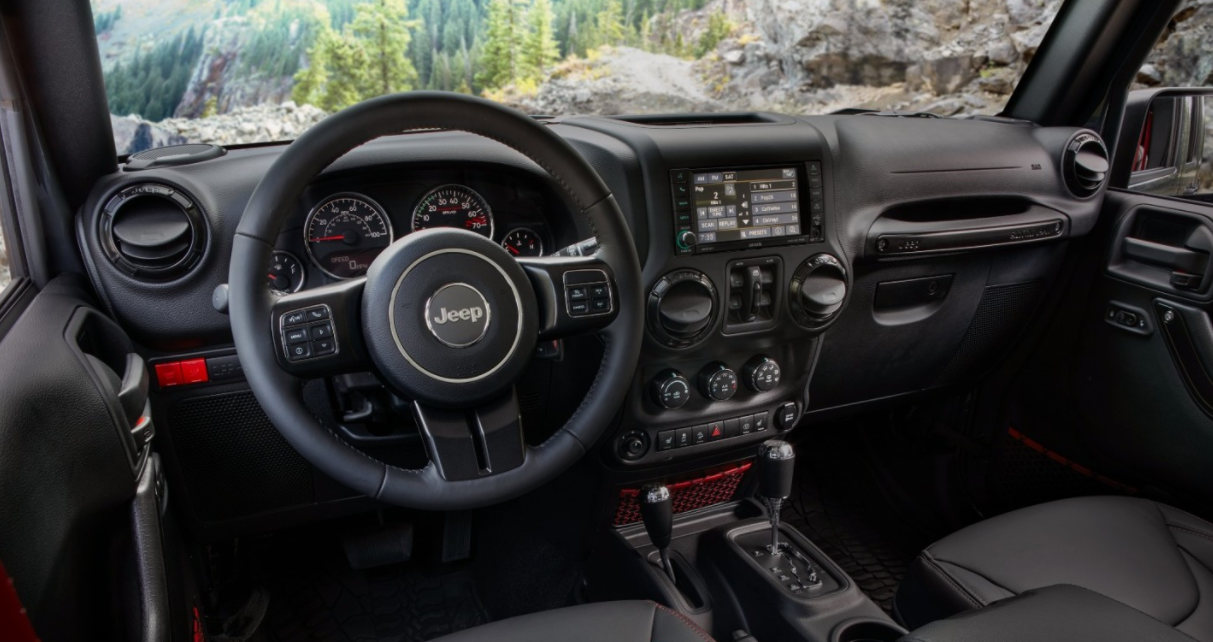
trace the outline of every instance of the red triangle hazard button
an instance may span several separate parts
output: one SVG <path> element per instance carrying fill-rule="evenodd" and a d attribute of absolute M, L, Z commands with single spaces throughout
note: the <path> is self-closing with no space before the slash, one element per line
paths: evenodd
<path fill-rule="evenodd" d="M 719 425 L 714 425 L 710 436 L 714 438 L 717 437 L 721 437 L 723 433 Z"/>

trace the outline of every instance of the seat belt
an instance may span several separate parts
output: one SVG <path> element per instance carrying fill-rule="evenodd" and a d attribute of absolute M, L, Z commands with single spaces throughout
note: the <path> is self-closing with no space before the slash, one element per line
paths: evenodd
<path fill-rule="evenodd" d="M 2 563 L 0 563 L 0 639 L 13 642 L 39 642 L 25 609 L 22 605 L 13 584 Z"/>

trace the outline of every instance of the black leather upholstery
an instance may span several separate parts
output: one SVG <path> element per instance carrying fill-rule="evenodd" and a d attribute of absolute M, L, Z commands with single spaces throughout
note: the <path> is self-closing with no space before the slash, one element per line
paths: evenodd
<path fill-rule="evenodd" d="M 901 638 L 899 642 L 1094 642 L 1192 642 L 1192 638 L 1163 623 L 1118 602 L 1083 588 L 1070 585 L 1060 585 L 1032 591 L 994 603 L 989 608 L 963 613 L 948 619 L 934 622 Z"/>
<path fill-rule="evenodd" d="M 1011 512 L 968 527 L 931 545 L 915 560 L 896 597 L 897 613 L 909 629 L 1035 589 L 1062 584 L 1081 586 L 1133 608 L 1197 639 L 1213 642 L 1213 530 L 1213 525 L 1178 509 L 1142 499 L 1118 497 L 1092 497 L 1058 501 Z"/>
<path fill-rule="evenodd" d="M 643 601 L 621 601 L 582 605 L 527 615 L 485 625 L 441 638 L 435 642 L 561 642 L 569 640 L 582 642 L 712 642 L 710 635 L 679 613 L 651 602 Z"/>

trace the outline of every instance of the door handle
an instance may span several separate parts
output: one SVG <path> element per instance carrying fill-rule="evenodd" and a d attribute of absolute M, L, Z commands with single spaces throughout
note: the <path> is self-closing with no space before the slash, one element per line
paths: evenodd
<path fill-rule="evenodd" d="M 1124 239 L 1123 250 L 1125 255 L 1138 261 L 1172 269 L 1173 271 L 1202 276 L 1207 272 L 1210 257 L 1208 253 L 1149 241 L 1137 238 L 1130 237 Z"/>
<path fill-rule="evenodd" d="M 135 353 L 127 353 L 125 368 L 118 394 L 118 399 L 124 415 L 134 436 L 137 447 L 141 448 L 149 443 L 155 431 L 151 420 L 149 396 L 150 378 L 143 358 Z"/>

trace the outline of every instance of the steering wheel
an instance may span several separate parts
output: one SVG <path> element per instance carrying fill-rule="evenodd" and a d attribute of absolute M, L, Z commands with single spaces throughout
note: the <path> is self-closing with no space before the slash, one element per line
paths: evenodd
<path fill-rule="evenodd" d="M 229 273 L 229 311 L 235 346 L 252 391 L 275 427 L 302 456 L 334 479 L 367 496 L 399 506 L 437 510 L 469 509 L 516 497 L 555 477 L 586 453 L 611 423 L 628 389 L 638 361 L 644 323 L 639 258 L 621 210 L 601 178 L 569 144 L 544 125 L 519 112 L 479 98 L 438 92 L 414 92 L 378 97 L 329 116 L 289 145 L 265 174 L 247 204 L 234 238 Z M 518 151 L 546 170 L 588 221 L 598 241 L 598 253 L 588 257 L 516 259 L 487 237 L 459 229 L 433 229 L 411 233 L 389 245 L 371 264 L 366 276 L 286 296 L 274 295 L 263 277 L 281 227 L 308 183 L 328 165 L 357 146 L 384 135 L 430 129 L 463 131 L 491 139 Z M 386 386 L 413 403 L 413 413 L 430 461 L 422 470 L 406 470 L 372 458 L 335 435 L 304 406 L 303 379 L 372 370 Z M 598 333 L 606 347 L 597 375 L 581 405 L 560 430 L 537 447 L 525 444 L 515 386 L 539 342 L 582 333 Z"/>

